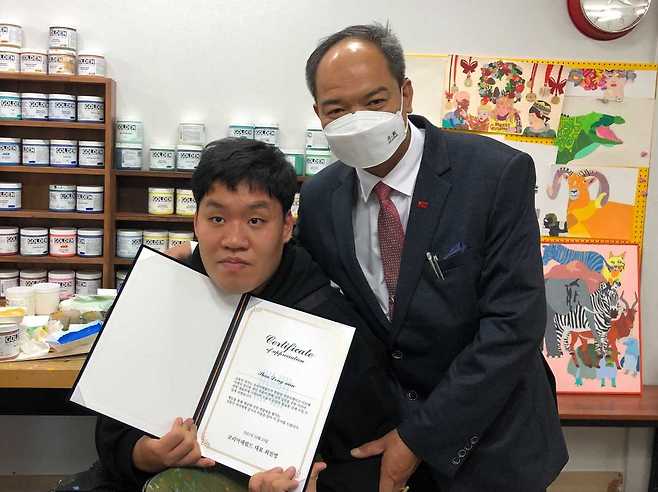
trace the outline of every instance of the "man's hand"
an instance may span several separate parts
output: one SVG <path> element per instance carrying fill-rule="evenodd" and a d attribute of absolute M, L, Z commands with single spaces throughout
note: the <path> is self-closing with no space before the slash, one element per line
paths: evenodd
<path fill-rule="evenodd" d="M 354 458 L 366 458 L 382 454 L 382 461 L 381 466 L 379 492 L 398 492 L 404 488 L 409 478 L 417 468 L 421 462 L 406 445 L 399 436 L 397 430 L 393 430 L 381 438 L 370 442 L 353 449 L 351 453 Z"/>
<path fill-rule="evenodd" d="M 295 471 L 293 466 L 284 471 L 282 468 L 275 468 L 268 471 L 259 473 L 252 476 L 249 482 L 249 492 L 286 492 L 297 487 L 300 484 L 294 479 Z M 325 469 L 327 465 L 321 462 L 318 462 L 313 465 L 309 479 L 308 487 L 306 488 L 306 492 L 316 492 L 316 483 L 320 472 Z"/>
<path fill-rule="evenodd" d="M 201 456 L 200 447 L 197 441 L 197 429 L 192 419 L 184 420 L 178 417 L 174 422 L 170 431 L 160 439 L 155 439 L 145 436 L 139 439 L 133 448 L 132 457 L 134 466 L 143 471 L 151 473 L 157 473 L 167 468 L 181 466 L 195 466 L 205 468 L 215 466 L 215 461 Z"/>
<path fill-rule="evenodd" d="M 192 251 L 190 242 L 186 242 L 179 245 L 170 248 L 165 251 L 165 254 L 173 258 L 177 259 L 182 260 L 186 258 L 191 255 Z"/>

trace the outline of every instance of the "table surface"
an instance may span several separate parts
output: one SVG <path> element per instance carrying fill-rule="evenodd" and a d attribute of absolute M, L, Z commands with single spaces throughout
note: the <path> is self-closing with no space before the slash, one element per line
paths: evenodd
<path fill-rule="evenodd" d="M 72 387 L 85 359 L 85 355 L 78 355 L 53 359 L 0 363 L 0 388 L 62 388 L 67 389 Z"/>

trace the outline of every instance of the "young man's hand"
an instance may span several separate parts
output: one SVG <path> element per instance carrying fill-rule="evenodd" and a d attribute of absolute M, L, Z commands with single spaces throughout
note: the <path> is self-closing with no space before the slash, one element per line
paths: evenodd
<path fill-rule="evenodd" d="M 157 473 L 171 467 L 186 466 L 195 466 L 205 468 L 214 466 L 215 462 L 207 458 L 203 458 L 197 440 L 197 429 L 192 419 L 183 420 L 180 416 L 174 422 L 170 431 L 160 439 L 155 439 L 145 436 L 139 439 L 135 445 L 132 452 L 133 464 L 138 469 L 150 473 Z"/>
<path fill-rule="evenodd" d="M 299 484 L 294 478 L 296 472 L 294 467 L 291 467 L 286 470 L 279 468 L 275 468 L 252 476 L 249 482 L 249 492 L 286 492 L 295 489 Z M 309 479 L 308 487 L 306 488 L 306 492 L 316 492 L 316 484 L 319 473 L 326 468 L 327 464 L 320 462 L 316 462 L 313 466 Z"/>

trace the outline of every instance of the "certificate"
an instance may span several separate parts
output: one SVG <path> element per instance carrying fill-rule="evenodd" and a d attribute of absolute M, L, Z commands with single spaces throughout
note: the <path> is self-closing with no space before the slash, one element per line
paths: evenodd
<path fill-rule="evenodd" d="M 175 417 L 193 417 L 198 427 L 198 439 L 204 456 L 249 475 L 278 466 L 297 468 L 301 491 L 305 485 L 354 332 L 353 328 L 251 296 L 229 296 L 216 289 L 209 278 L 156 251 L 143 246 L 76 383 L 70 400 L 158 437 L 167 433 Z"/>

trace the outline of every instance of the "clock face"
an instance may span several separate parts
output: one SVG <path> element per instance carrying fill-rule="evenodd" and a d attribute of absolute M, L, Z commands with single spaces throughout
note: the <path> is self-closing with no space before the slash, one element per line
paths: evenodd
<path fill-rule="evenodd" d="M 632 28 L 639 22 L 649 9 L 651 0 L 580 0 L 582 10 L 589 23 L 596 28 L 609 33 L 618 33 L 626 31 Z"/>

